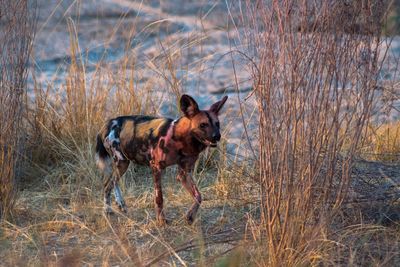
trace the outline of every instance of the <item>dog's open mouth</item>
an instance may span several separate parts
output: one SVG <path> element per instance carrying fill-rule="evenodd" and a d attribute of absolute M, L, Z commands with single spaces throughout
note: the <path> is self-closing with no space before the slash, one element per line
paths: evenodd
<path fill-rule="evenodd" d="M 217 146 L 217 142 L 212 142 L 205 139 L 201 141 L 203 142 L 202 143 L 206 145 L 206 146 L 215 147 Z"/>
<path fill-rule="evenodd" d="M 204 138 L 202 138 L 198 136 L 195 133 L 194 135 L 198 141 L 199 141 L 205 145 L 211 147 L 217 147 L 217 142 L 213 142 L 208 140 Z"/>

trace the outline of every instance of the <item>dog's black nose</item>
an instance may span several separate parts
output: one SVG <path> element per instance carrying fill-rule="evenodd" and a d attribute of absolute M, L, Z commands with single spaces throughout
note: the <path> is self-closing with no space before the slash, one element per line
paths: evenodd
<path fill-rule="evenodd" d="M 215 142 L 220 141 L 221 137 L 220 133 L 214 133 L 212 137 L 213 137 L 213 141 Z"/>

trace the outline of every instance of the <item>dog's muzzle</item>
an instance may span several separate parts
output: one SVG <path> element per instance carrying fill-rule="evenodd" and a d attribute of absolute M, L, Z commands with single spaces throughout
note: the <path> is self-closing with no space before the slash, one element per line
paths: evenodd
<path fill-rule="evenodd" d="M 213 138 L 213 142 L 215 143 L 219 141 L 220 141 L 221 137 L 221 135 L 218 131 L 217 133 L 214 133 L 212 137 Z"/>

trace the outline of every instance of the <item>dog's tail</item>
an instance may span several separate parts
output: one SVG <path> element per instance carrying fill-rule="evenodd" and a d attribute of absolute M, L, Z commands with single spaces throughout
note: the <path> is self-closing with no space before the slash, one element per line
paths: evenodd
<path fill-rule="evenodd" d="M 109 170 L 110 166 L 111 160 L 110 156 L 105 148 L 101 137 L 99 133 L 96 138 L 96 163 L 99 169 L 104 172 Z"/>

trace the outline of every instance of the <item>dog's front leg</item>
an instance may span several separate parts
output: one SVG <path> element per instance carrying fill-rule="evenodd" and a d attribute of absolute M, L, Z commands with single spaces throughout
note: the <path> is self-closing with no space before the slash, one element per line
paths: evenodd
<path fill-rule="evenodd" d="M 163 209 L 163 198 L 161 182 L 162 170 L 159 168 L 153 167 L 152 170 L 153 174 L 155 195 L 154 198 L 156 214 L 156 218 L 159 224 L 163 225 L 166 224 L 166 221 Z"/>
<path fill-rule="evenodd" d="M 181 182 L 183 186 L 192 196 L 194 198 L 194 202 L 189 210 L 186 215 L 186 219 L 189 224 L 192 224 L 202 201 L 202 198 L 200 193 L 197 187 L 192 178 L 191 174 L 193 170 L 193 166 L 179 166 L 179 169 L 177 179 Z"/>

